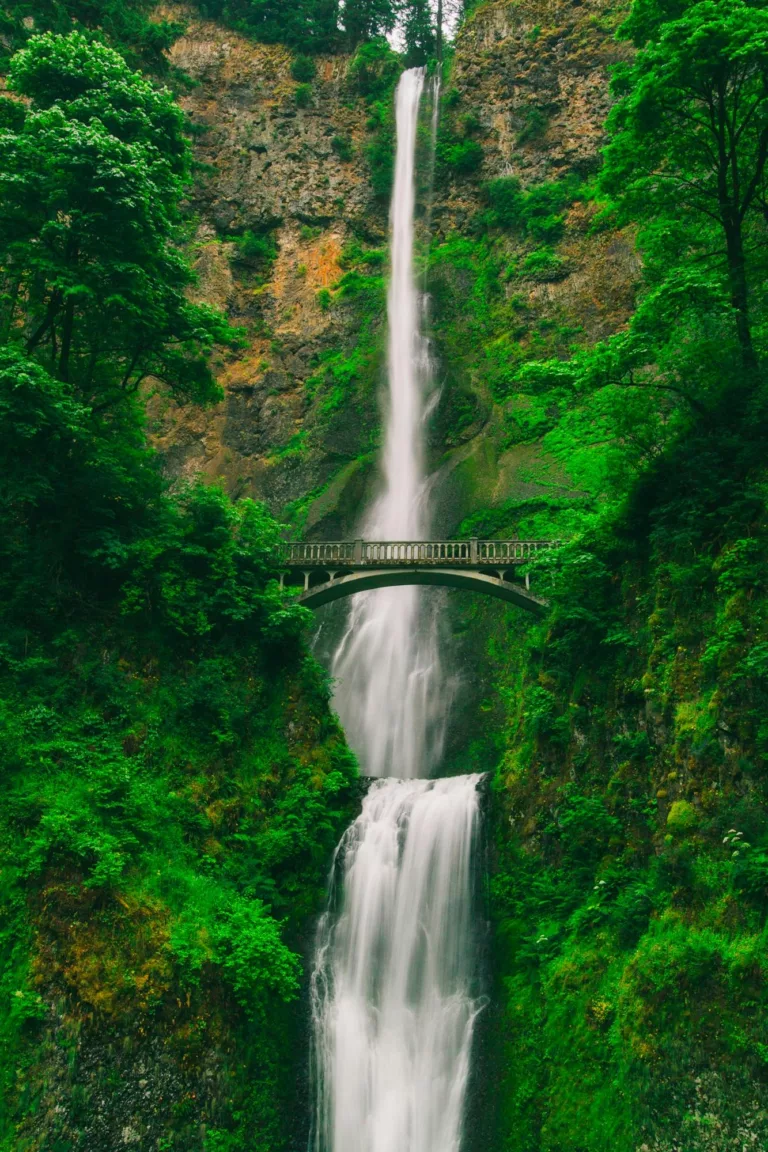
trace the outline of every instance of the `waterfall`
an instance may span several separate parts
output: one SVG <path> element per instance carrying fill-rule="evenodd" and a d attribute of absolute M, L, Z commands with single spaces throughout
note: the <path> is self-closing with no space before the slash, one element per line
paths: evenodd
<path fill-rule="evenodd" d="M 362 812 L 341 841 L 335 866 L 344 901 L 338 917 L 330 909 L 321 921 L 311 991 L 314 1034 L 315 1122 L 312 1145 L 315 1152 L 458 1152 L 473 1026 L 480 1005 L 472 986 L 472 853 L 478 813 L 477 775 L 433 781 L 376 781 L 368 792 Z"/>
<path fill-rule="evenodd" d="M 346 731 L 367 775 L 395 775 L 404 779 L 427 774 L 440 761 L 443 745 L 446 687 L 441 678 L 435 613 L 425 609 L 423 592 L 414 586 L 361 593 L 352 599 L 346 631 L 332 661 L 332 673 L 337 683 L 335 703 Z M 428 538 L 430 526 L 423 446 L 425 396 L 430 380 L 429 347 L 420 330 L 422 303 L 413 270 L 416 146 L 419 106 L 425 80 L 422 68 L 404 72 L 396 92 L 397 149 L 390 219 L 391 274 L 388 295 L 388 396 L 382 464 L 383 488 L 363 524 L 363 537 L 381 540 L 416 540 Z"/>
<path fill-rule="evenodd" d="M 459 1152 L 473 1027 L 480 1005 L 472 941 L 473 907 L 473 855 L 478 817 L 478 776 L 424 780 L 441 759 L 447 692 L 440 668 L 435 610 L 427 611 L 417 588 L 376 590 L 353 598 L 347 628 L 333 661 L 337 707 L 365 771 L 373 777 L 396 776 L 372 782 L 360 815 L 341 840 L 333 865 L 328 909 L 319 925 L 311 986 L 314 1111 L 311 1152 Z M 391 214 L 391 277 L 388 296 L 388 402 L 382 463 L 383 488 L 365 523 L 364 534 L 373 539 L 425 539 L 430 529 L 423 447 L 426 392 L 430 381 L 428 345 L 419 328 L 423 302 L 416 286 L 413 266 L 416 140 L 424 70 L 414 69 L 403 73 L 396 92 L 397 148 Z"/>

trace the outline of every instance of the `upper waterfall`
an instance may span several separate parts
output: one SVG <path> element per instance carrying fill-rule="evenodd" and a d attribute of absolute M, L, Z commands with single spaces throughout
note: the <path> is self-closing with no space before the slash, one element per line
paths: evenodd
<path fill-rule="evenodd" d="M 441 684 L 434 598 L 430 613 L 419 588 L 409 587 L 384 589 L 359 595 L 351 604 L 347 629 L 333 659 L 332 672 L 337 681 L 336 704 L 350 741 L 360 757 L 364 771 L 373 776 L 392 775 L 405 778 L 429 774 L 442 755 L 447 695 L 445 684 Z M 362 533 L 370 539 L 425 539 L 431 530 L 423 446 L 426 399 L 430 383 L 429 345 L 421 330 L 423 300 L 414 275 L 414 224 L 416 201 L 416 148 L 420 106 L 425 80 L 424 69 L 411 69 L 402 74 L 396 93 L 397 144 L 390 221 L 391 264 L 388 297 L 388 386 L 384 414 L 385 434 L 382 457 L 382 490 L 366 517 Z"/>

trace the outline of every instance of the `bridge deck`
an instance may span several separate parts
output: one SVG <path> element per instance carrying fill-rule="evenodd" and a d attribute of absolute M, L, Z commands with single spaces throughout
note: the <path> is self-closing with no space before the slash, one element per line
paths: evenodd
<path fill-rule="evenodd" d="M 474 539 L 459 541 L 358 541 L 314 542 L 289 542 L 284 545 L 282 561 L 286 568 L 310 569 L 320 567 L 337 569 L 408 567 L 491 568 L 507 568 L 524 564 L 554 545 L 555 541 L 484 540 Z"/>

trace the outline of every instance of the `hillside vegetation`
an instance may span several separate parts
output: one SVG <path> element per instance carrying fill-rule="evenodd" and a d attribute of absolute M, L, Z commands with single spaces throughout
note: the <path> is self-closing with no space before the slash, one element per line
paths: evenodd
<path fill-rule="evenodd" d="M 308 928 L 323 899 L 327 862 L 356 801 L 356 767 L 328 707 L 329 687 L 303 642 L 309 613 L 285 601 L 273 573 L 280 527 L 261 506 L 245 500 L 235 505 L 218 488 L 195 485 L 169 490 L 144 434 L 140 387 L 149 375 L 188 400 L 207 403 L 219 394 L 206 364 L 211 343 L 236 339 L 223 317 L 185 297 L 192 275 L 178 244 L 183 235 L 178 203 L 189 178 L 190 154 L 181 114 L 170 94 L 143 81 L 112 49 L 76 34 L 39 36 L 13 58 L 9 79 L 14 97 L 2 100 L 0 222 L 3 348 L 0 352 L 0 693 L 2 904 L 2 1148 L 111 1150 L 121 1141 L 149 1148 L 215 1148 L 254 1147 L 281 1148 L 294 1117 L 296 1007 Z"/>
<path fill-rule="evenodd" d="M 534 585 L 551 597 L 552 611 L 541 625 L 483 604 L 455 606 L 458 633 L 489 636 L 473 758 L 475 768 L 494 761 L 491 904 L 496 934 L 494 985 L 498 1006 L 481 1075 L 502 1068 L 499 1095 L 477 1088 L 498 1117 L 485 1141 L 508 1150 L 718 1149 L 761 1146 L 768 1138 L 768 1096 L 765 1091 L 768 870 L 766 795 L 768 672 L 766 525 L 766 202 L 768 11 L 736 0 L 668 5 L 638 0 L 617 33 L 633 48 L 615 68 L 603 163 L 593 176 L 563 171 L 555 181 L 524 184 L 514 175 L 483 180 L 483 148 L 469 180 L 479 208 L 432 252 L 438 336 L 450 364 L 489 390 L 495 411 L 490 434 L 546 454 L 559 485 L 474 510 L 457 528 L 465 534 L 561 539 L 567 543 L 533 569 Z M 642 261 L 635 308 L 614 334 L 596 341 L 579 328 L 530 323 L 531 282 L 567 283 L 571 239 L 586 219 L 593 237 L 632 229 Z M 457 434 L 476 417 L 476 385 L 447 421 Z"/>

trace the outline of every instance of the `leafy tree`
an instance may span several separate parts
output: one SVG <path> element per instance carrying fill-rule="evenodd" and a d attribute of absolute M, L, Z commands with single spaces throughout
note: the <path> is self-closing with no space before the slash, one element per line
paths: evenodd
<path fill-rule="evenodd" d="M 625 215 L 644 220 L 685 213 L 693 230 L 685 237 L 693 260 L 724 263 L 742 363 L 749 373 L 757 366 L 751 315 L 750 254 L 765 247 L 766 163 L 768 156 L 768 12 L 738 0 L 708 0 L 685 8 L 677 18 L 663 23 L 654 39 L 652 14 L 662 7 L 645 5 L 646 21 L 634 23 L 636 36 L 648 41 L 631 63 L 619 67 L 613 84 L 620 99 L 608 123 L 613 137 L 607 149 L 602 186 L 619 201 Z"/>
<path fill-rule="evenodd" d="M 191 167 L 182 113 L 167 90 L 158 91 L 130 69 L 115 51 L 77 32 L 65 37 L 48 34 L 34 39 L 12 59 L 9 87 L 31 102 L 22 120 L 0 131 L 0 330 L 5 339 L 22 345 L 62 381 L 71 381 L 83 397 L 103 408 L 137 389 L 149 375 L 163 380 L 179 395 L 205 401 L 219 396 L 205 358 L 214 341 L 230 340 L 229 326 L 210 308 L 190 303 L 185 293 L 195 277 L 177 244 L 181 238 L 179 204 Z"/>
<path fill-rule="evenodd" d="M 396 24 L 398 15 L 398 6 L 395 0 L 359 0 L 359 2 L 345 5 L 343 16 L 344 29 L 349 47 L 353 48 L 360 44 L 374 39 L 379 36 L 385 35 L 393 30 Z"/>
<path fill-rule="evenodd" d="M 309 83 L 315 78 L 317 70 L 315 62 L 311 57 L 301 54 L 299 54 L 294 60 L 291 66 L 291 75 L 293 79 L 300 83 Z"/>
<path fill-rule="evenodd" d="M 339 46 L 339 0 L 291 0 L 290 4 L 281 0 L 203 0 L 199 7 L 206 15 L 222 21 L 267 43 L 284 43 L 302 52 L 335 51 Z"/>
<path fill-rule="evenodd" d="M 6 33 L 6 40 L 14 47 L 22 46 L 30 36 L 23 21 L 32 18 L 36 33 L 48 31 L 65 34 L 76 28 L 98 31 L 123 53 L 132 65 L 149 69 L 156 74 L 164 74 L 168 69 L 167 51 L 182 29 L 182 24 L 148 17 L 156 10 L 152 0 L 4 0 L 0 13 L 0 25 Z"/>
<path fill-rule="evenodd" d="M 402 26 L 406 49 L 406 66 L 411 67 L 421 65 L 436 54 L 438 43 L 437 25 L 433 16 L 430 0 L 410 0 L 403 8 Z"/>

